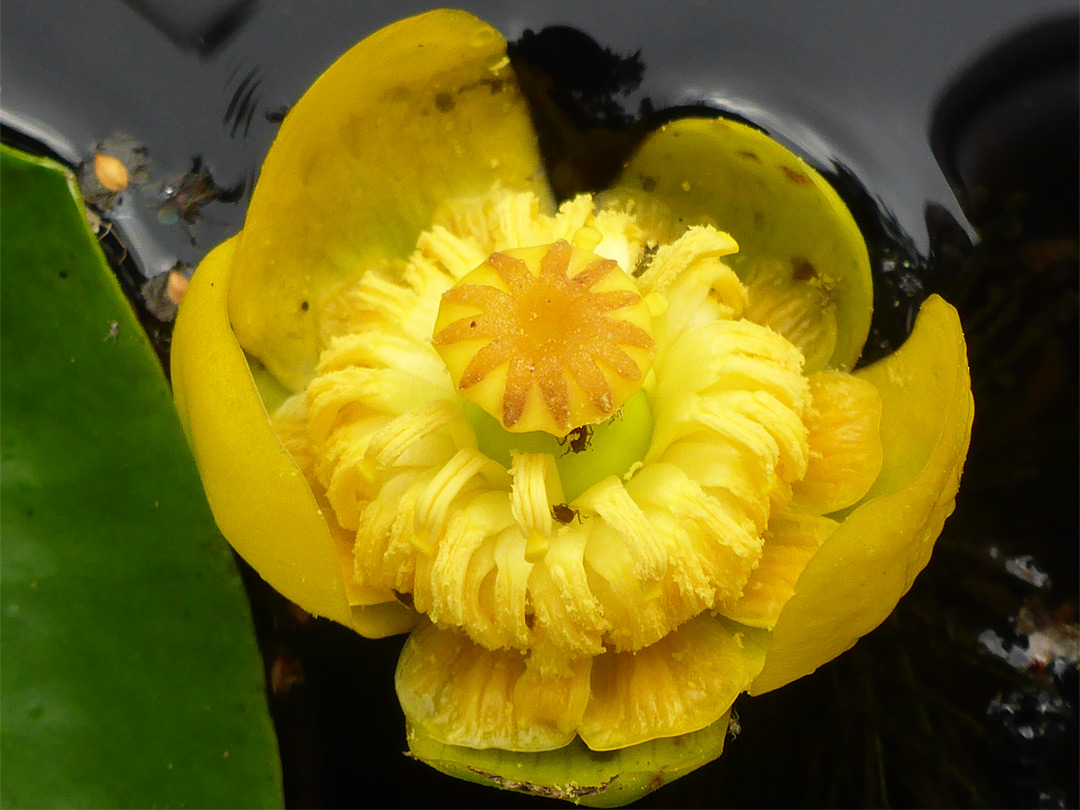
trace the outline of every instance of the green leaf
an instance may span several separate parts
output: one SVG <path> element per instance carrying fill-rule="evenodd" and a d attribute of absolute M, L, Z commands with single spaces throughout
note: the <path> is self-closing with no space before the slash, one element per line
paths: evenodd
<path fill-rule="evenodd" d="M 248 606 L 229 547 L 214 526 L 160 366 L 93 237 L 71 175 L 59 165 L 3 147 L 0 157 L 0 261 L 3 267 L 0 399 L 4 427 L 0 441 L 0 612 L 2 642 L 0 724 L 0 805 L 7 807 L 145 807 L 282 806 L 280 765 Z"/>

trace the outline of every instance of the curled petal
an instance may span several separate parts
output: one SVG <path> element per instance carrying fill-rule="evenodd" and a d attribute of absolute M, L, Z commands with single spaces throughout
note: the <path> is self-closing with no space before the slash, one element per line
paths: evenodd
<path fill-rule="evenodd" d="M 595 660 L 592 671 L 591 696 L 578 733 L 592 750 L 612 750 L 660 737 L 671 737 L 706 728 L 727 712 L 738 695 L 744 691 L 760 670 L 764 660 L 767 638 L 765 633 L 736 625 L 708 615 L 702 615 L 684 625 L 655 644 L 635 653 L 610 653 Z"/>
<path fill-rule="evenodd" d="M 690 545 L 685 549 L 708 578 L 711 599 L 726 602 L 738 597 L 762 554 L 762 542 L 743 504 L 718 488 L 706 488 L 675 464 L 653 464 L 642 470 L 627 487 L 636 497 L 675 517 L 689 533 Z M 672 555 L 678 560 L 681 555 Z"/>
<path fill-rule="evenodd" d="M 494 623 L 506 636 L 506 645 L 521 649 L 526 648 L 531 640 L 529 625 L 533 610 L 529 603 L 528 583 L 534 564 L 530 559 L 528 541 L 517 528 L 513 527 L 500 534 L 494 546 L 494 558 L 496 573 L 490 597 Z"/>
<path fill-rule="evenodd" d="M 526 665 L 525 656 L 513 650 L 490 651 L 474 644 L 462 634 L 427 623 L 409 636 L 399 660 L 395 680 L 398 697 L 407 718 L 441 743 L 477 749 L 496 748 L 512 751 L 544 751 L 563 747 L 572 741 L 589 696 L 590 659 L 575 663 L 565 675 L 543 675 Z"/>
<path fill-rule="evenodd" d="M 610 476 L 586 491 L 576 502 L 582 507 L 596 513 L 604 525 L 619 537 L 630 556 L 634 579 L 647 590 L 656 584 L 665 571 L 668 555 L 663 539 L 657 536 L 647 517 L 617 477 Z"/>
<path fill-rule="evenodd" d="M 476 485 L 476 479 L 481 476 L 487 483 L 499 486 L 509 484 L 509 479 L 504 469 L 474 448 L 461 448 L 435 475 L 424 489 L 417 503 L 415 520 L 417 531 L 426 531 L 433 539 L 439 536 L 458 496 Z"/>
<path fill-rule="evenodd" d="M 810 456 L 806 475 L 793 485 L 792 509 L 815 514 L 827 514 L 850 506 L 865 495 L 880 473 L 882 464 L 882 448 L 880 434 L 881 398 L 876 388 L 866 380 L 844 373 L 825 371 L 810 375 L 812 405 L 803 419 L 807 426 Z"/>
<path fill-rule="evenodd" d="M 464 628 L 473 639 L 490 649 L 504 645 L 506 632 L 497 622 L 497 612 L 488 591 L 487 583 L 493 583 L 496 576 L 495 547 L 498 535 L 513 522 L 503 493 L 489 492 L 475 498 L 466 509 L 455 512 L 438 542 L 436 553 L 430 565 L 430 603 L 425 606 L 429 618 Z"/>
<path fill-rule="evenodd" d="M 573 522 L 561 528 L 544 556 L 544 564 L 533 569 L 529 583 L 535 615 L 533 656 L 535 663 L 546 671 L 563 671 L 567 660 L 572 657 L 599 655 L 604 650 L 603 637 L 612 625 L 604 616 L 603 609 L 593 593 L 584 559 L 590 525 Z"/>
<path fill-rule="evenodd" d="M 803 257 L 797 256 L 786 262 L 771 258 L 763 258 L 740 267 L 748 287 L 748 304 L 743 316 L 776 331 L 800 349 L 806 360 L 807 372 L 818 370 L 827 365 L 835 350 L 838 338 L 835 308 L 831 304 L 832 291 L 829 283 L 820 279 L 815 268 Z"/>
<path fill-rule="evenodd" d="M 696 264 L 706 259 L 713 259 L 733 254 L 739 249 L 736 240 L 726 233 L 718 231 L 710 225 L 690 227 L 674 244 L 661 246 L 647 268 L 640 276 L 639 285 L 644 292 L 664 292 L 678 279 L 689 271 Z"/>
<path fill-rule="evenodd" d="M 840 524 L 826 517 L 795 513 L 786 513 L 771 520 L 767 531 L 760 561 L 750 576 L 740 597 L 732 604 L 720 606 L 719 611 L 725 616 L 748 626 L 772 629 L 775 625 L 781 610 L 794 593 L 797 582 L 808 562 Z"/>
<path fill-rule="evenodd" d="M 561 486 L 552 456 L 547 453 L 528 453 L 512 452 L 511 457 L 511 474 L 513 481 L 510 497 L 511 510 L 524 536 L 528 537 L 537 534 L 545 536 L 550 535 L 552 530 L 552 504 L 563 502 Z"/>

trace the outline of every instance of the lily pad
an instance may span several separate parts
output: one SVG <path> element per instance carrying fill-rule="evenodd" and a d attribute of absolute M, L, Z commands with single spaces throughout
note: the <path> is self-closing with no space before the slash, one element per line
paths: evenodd
<path fill-rule="evenodd" d="M 2 608 L 1 806 L 67 807 L 281 806 L 283 802 L 280 764 L 249 610 L 231 551 L 214 526 L 159 363 L 88 229 L 72 176 L 62 166 L 2 148 L 2 336 L 0 344 L 2 414 L 0 505 Z"/>

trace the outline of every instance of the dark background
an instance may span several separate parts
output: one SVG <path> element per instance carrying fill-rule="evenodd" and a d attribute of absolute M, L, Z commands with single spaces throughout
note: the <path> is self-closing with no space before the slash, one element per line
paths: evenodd
<path fill-rule="evenodd" d="M 1077 731 L 1078 475 L 1078 20 L 1075 2 L 1052 0 L 877 2 L 474 2 L 462 4 L 506 34 L 560 195 L 601 186 L 648 127 L 677 114 L 724 111 L 759 125 L 817 165 L 844 196 L 868 238 L 876 283 L 875 317 L 867 360 L 901 343 L 923 298 L 938 291 L 959 308 L 968 338 L 976 411 L 972 445 L 957 505 L 929 565 L 891 618 L 846 655 L 777 693 L 736 702 L 743 730 L 718 761 L 642 800 L 640 806 L 943 806 L 1076 807 L 1080 802 Z M 369 32 L 428 7 L 427 3 L 255 0 L 6 1 L 0 52 L 3 138 L 79 166 L 114 132 L 134 135 L 150 153 L 150 181 L 126 192 L 106 214 L 114 229 L 102 241 L 162 357 L 167 356 L 171 323 L 144 299 L 144 283 L 179 263 L 188 273 L 210 247 L 239 229 L 259 166 L 288 107 L 337 56 Z M 535 806 L 552 802 L 460 784 L 404 757 L 404 727 L 392 688 L 399 639 L 370 641 L 294 610 L 245 570 L 268 676 L 268 698 L 278 726 L 289 806 Z M 197 155 L 219 189 L 241 189 L 235 202 L 206 197 L 188 226 L 160 222 L 169 181 L 190 170 Z"/>

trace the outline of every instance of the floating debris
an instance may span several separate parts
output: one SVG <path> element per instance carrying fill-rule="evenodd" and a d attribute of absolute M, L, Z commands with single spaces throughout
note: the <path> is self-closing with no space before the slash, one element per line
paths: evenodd
<path fill-rule="evenodd" d="M 739 717 L 736 711 L 732 709 L 729 722 L 728 731 L 728 738 L 733 741 L 738 737 L 742 730 Z"/>
<path fill-rule="evenodd" d="M 92 208 L 86 207 L 86 218 L 92 232 L 99 241 L 107 236 L 112 230 L 112 222 L 104 218 L 96 211 Z"/>
<path fill-rule="evenodd" d="M 281 653 L 274 659 L 270 672 L 270 681 L 272 693 L 275 697 L 283 697 L 294 685 L 303 684 L 305 679 L 302 665 L 299 659 L 289 653 Z"/>
<path fill-rule="evenodd" d="M 1007 572 L 1035 587 L 1041 589 L 1050 587 L 1050 576 L 1040 568 L 1032 555 L 1018 555 L 1005 561 L 1004 567 Z"/>
<path fill-rule="evenodd" d="M 1073 715 L 1072 710 L 1067 702 L 1058 696 L 1037 688 L 1023 688 L 1013 690 L 1007 695 L 998 694 L 987 707 L 987 715 L 1000 721 L 1009 733 L 1022 740 L 1030 742 L 1061 737 L 1068 731 Z"/>
<path fill-rule="evenodd" d="M 193 271 L 191 267 L 178 261 L 170 270 L 152 277 L 143 284 L 140 291 L 143 297 L 147 310 L 157 319 L 164 322 L 170 322 L 175 319 L 179 304 L 188 286 L 190 276 Z"/>
<path fill-rule="evenodd" d="M 272 124 L 279 124 L 283 122 L 291 108 L 291 105 L 281 105 L 272 110 L 265 110 L 264 115 L 266 121 Z"/>
<path fill-rule="evenodd" d="M 1080 625 L 1062 615 L 1062 611 L 1052 614 L 1036 608 L 1025 606 L 1020 609 L 1015 619 L 1010 620 L 1014 627 L 1016 641 L 1011 643 L 994 630 L 988 629 L 979 634 L 978 643 L 986 652 L 1006 662 L 1016 670 L 1038 674 L 1047 674 L 1059 680 L 1063 679 L 1068 671 L 1080 665 Z"/>

